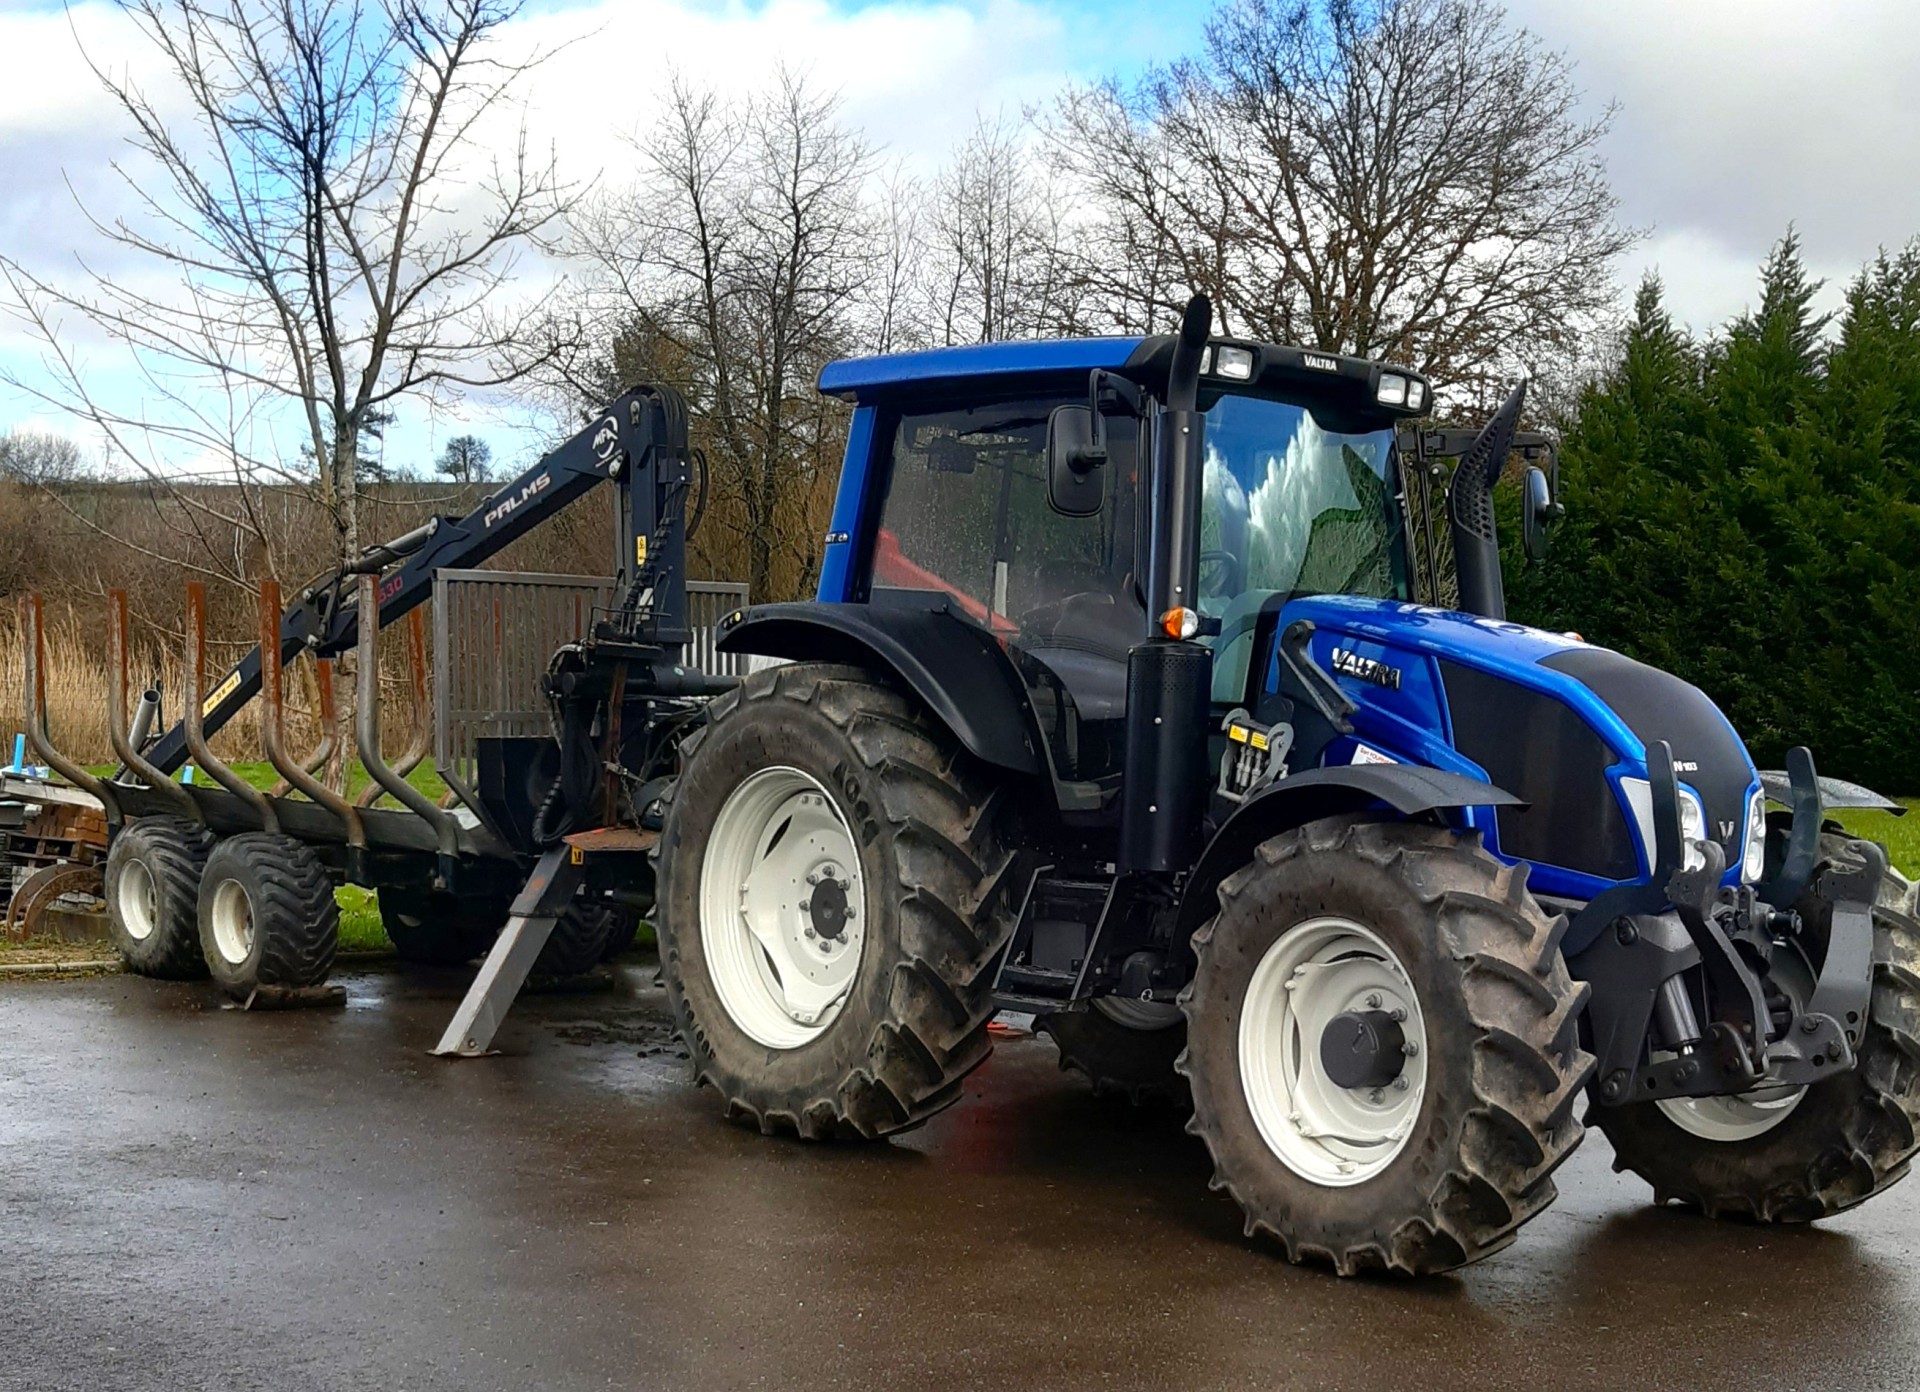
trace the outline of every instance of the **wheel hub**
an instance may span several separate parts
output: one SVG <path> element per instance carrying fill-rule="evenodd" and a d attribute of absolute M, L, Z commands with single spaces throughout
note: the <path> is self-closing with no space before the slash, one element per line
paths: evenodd
<path fill-rule="evenodd" d="M 1320 1037 L 1320 1061 L 1329 1080 L 1342 1089 L 1383 1088 L 1393 1083 L 1406 1068 L 1405 1035 L 1400 1020 L 1385 1010 L 1371 1009 L 1340 1013 L 1330 1021 Z"/>
<path fill-rule="evenodd" d="M 849 903 L 846 884 L 834 877 L 837 867 L 828 867 L 817 880 L 809 899 L 803 906 L 809 916 L 811 926 L 820 939 L 838 942 L 843 938 L 849 921 Z"/>

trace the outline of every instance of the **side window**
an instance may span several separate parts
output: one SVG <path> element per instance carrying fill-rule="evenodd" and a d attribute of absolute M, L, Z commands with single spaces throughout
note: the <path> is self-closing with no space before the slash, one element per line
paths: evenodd
<path fill-rule="evenodd" d="M 1106 507 L 1093 517 L 1069 518 L 1054 512 L 1047 500 L 1045 453 L 1048 414 L 1060 399 L 1040 399 L 899 416 L 894 431 L 889 479 L 875 539 L 871 576 L 872 589 L 932 591 L 952 597 L 956 609 L 1004 633 L 1019 633 L 1025 617 L 1078 593 L 1118 594 L 1131 580 L 1133 469 L 1132 437 L 1119 430 L 1108 473 Z"/>

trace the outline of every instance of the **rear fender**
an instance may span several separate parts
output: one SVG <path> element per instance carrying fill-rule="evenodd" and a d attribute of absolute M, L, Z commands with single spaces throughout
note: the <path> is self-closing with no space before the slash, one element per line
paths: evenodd
<path fill-rule="evenodd" d="M 1216 891 L 1221 881 L 1251 859 L 1259 845 L 1271 837 L 1320 819 L 1384 808 L 1387 814 L 1405 818 L 1474 807 L 1527 806 L 1524 800 L 1492 784 L 1453 773 L 1408 764 L 1366 764 L 1310 769 L 1278 781 L 1243 804 L 1221 826 L 1206 847 L 1186 883 L 1180 907 L 1176 942 L 1183 946 L 1190 935 L 1217 910 Z"/>
<path fill-rule="evenodd" d="M 1009 658 L 988 633 L 944 610 L 803 601 L 760 605 L 728 616 L 720 625 L 718 650 L 795 660 L 841 662 L 889 675 L 915 694 L 972 755 L 988 764 L 1020 774 L 1040 775 L 1044 770 L 1029 701 Z"/>

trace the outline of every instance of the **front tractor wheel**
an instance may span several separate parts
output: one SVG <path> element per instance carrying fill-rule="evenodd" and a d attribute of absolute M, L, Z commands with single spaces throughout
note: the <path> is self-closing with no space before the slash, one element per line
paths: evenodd
<path fill-rule="evenodd" d="M 1594 1062 L 1577 1041 L 1586 988 L 1571 980 L 1559 953 L 1556 927 L 1527 892 L 1524 867 L 1503 866 L 1468 837 L 1434 826 L 1359 821 L 1314 823 L 1270 840 L 1219 889 L 1220 912 L 1194 936 L 1197 971 L 1182 999 L 1189 1043 L 1180 1065 L 1193 1087 L 1193 1130 L 1210 1148 L 1220 1186 L 1242 1204 L 1248 1233 L 1275 1237 L 1291 1261 L 1329 1261 L 1342 1276 L 1376 1269 L 1419 1275 L 1462 1266 L 1500 1249 L 1556 1196 L 1552 1173 L 1582 1139 L 1573 1106 Z"/>
<path fill-rule="evenodd" d="M 331 875 L 308 846 L 284 836 L 251 832 L 221 840 L 208 859 L 198 895 L 199 934 L 206 962 L 213 979 L 234 998 L 245 1001 L 260 987 L 300 988 L 321 985 L 330 973 L 336 950 L 339 913 Z"/>
<path fill-rule="evenodd" d="M 1812 1086 L 1764 1089 L 1740 1096 L 1652 1101 L 1592 1109 L 1588 1117 L 1615 1149 L 1615 1170 L 1630 1170 L 1651 1184 L 1657 1204 L 1676 1202 L 1713 1216 L 1795 1224 L 1829 1217 L 1882 1192 L 1907 1174 L 1920 1140 L 1920 921 L 1914 914 L 1915 886 L 1890 870 L 1873 911 L 1875 944 L 1871 1002 L 1854 1069 Z M 1821 838 L 1824 857 L 1845 857 L 1846 837 L 1829 834 Z M 1809 896 L 1798 907 L 1818 933 L 1823 906 Z"/>
<path fill-rule="evenodd" d="M 809 1138 L 878 1137 L 917 1125 L 959 1097 L 962 1078 L 987 1056 L 992 964 L 1012 929 L 1001 886 L 1011 857 L 1001 844 L 993 799 L 948 737 L 909 701 L 853 668 L 800 663 L 758 673 L 712 705 L 707 726 L 692 742 L 667 814 L 658 856 L 661 911 L 656 926 L 667 993 L 700 1082 L 715 1087 L 736 1119 Z"/>

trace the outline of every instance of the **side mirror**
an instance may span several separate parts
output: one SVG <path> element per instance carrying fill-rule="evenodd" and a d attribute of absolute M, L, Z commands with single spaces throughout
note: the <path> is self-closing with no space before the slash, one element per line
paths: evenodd
<path fill-rule="evenodd" d="M 1529 561 L 1538 561 L 1544 558 L 1549 548 L 1551 526 L 1564 512 L 1545 473 L 1538 466 L 1529 466 L 1524 475 L 1521 504 L 1524 553 Z"/>
<path fill-rule="evenodd" d="M 1070 404 L 1055 407 L 1049 416 L 1047 438 L 1048 499 L 1053 510 L 1069 517 L 1083 517 L 1097 514 L 1103 506 L 1107 457 L 1104 436 L 1097 414 L 1090 405 Z"/>

